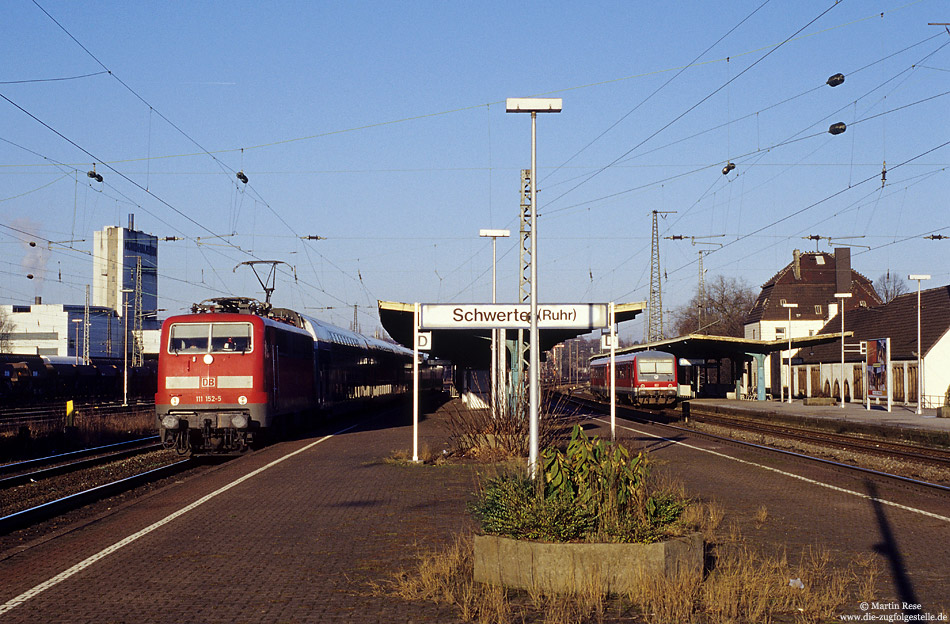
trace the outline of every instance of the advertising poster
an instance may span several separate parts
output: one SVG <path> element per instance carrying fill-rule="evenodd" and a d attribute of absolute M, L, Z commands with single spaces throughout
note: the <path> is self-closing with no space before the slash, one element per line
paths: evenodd
<path fill-rule="evenodd" d="M 887 387 L 888 382 L 887 367 L 889 357 L 888 346 L 888 339 L 880 339 L 868 340 L 867 345 L 867 366 L 868 396 L 874 398 L 887 398 L 888 394 Z"/>

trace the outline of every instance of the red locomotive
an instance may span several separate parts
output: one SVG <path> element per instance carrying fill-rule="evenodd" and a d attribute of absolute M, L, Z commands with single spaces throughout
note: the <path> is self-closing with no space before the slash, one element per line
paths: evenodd
<path fill-rule="evenodd" d="M 668 353 L 657 351 L 643 351 L 615 356 L 615 392 L 618 399 L 635 405 L 654 406 L 663 406 L 676 403 L 678 391 L 676 356 Z M 602 399 L 610 399 L 610 356 L 601 354 L 590 358 L 590 388 L 593 395 Z"/>
<path fill-rule="evenodd" d="M 274 308 L 248 298 L 210 299 L 192 307 L 192 314 L 170 317 L 163 323 L 158 366 L 158 387 L 155 397 L 156 413 L 162 441 L 181 452 L 231 452 L 244 450 L 250 445 L 281 436 L 287 429 L 305 424 L 316 415 L 407 393 L 411 385 L 412 351 L 307 317 L 288 309 Z"/>

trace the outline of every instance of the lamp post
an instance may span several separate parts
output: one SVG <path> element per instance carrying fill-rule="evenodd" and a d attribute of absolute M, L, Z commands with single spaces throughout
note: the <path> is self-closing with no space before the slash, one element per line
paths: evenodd
<path fill-rule="evenodd" d="M 82 319 L 72 319 L 72 321 L 75 325 L 75 362 L 78 366 L 79 362 L 79 325 L 82 321 Z"/>
<path fill-rule="evenodd" d="M 911 274 L 907 276 L 909 280 L 916 280 L 918 284 L 917 303 L 917 353 L 918 357 L 917 374 L 917 405 L 916 414 L 921 416 L 922 412 L 923 383 L 924 379 L 922 361 L 921 332 L 921 281 L 932 279 L 930 274 Z"/>
<path fill-rule="evenodd" d="M 530 252 L 531 261 L 530 280 L 529 375 L 529 475 L 535 477 L 537 466 L 539 435 L 539 373 L 540 349 L 538 333 L 537 266 L 537 186 L 536 163 L 536 116 L 538 112 L 557 113 L 562 110 L 562 100 L 558 98 L 507 98 L 506 103 L 506 113 L 531 113 L 531 191 L 530 224 L 531 235 Z"/>
<path fill-rule="evenodd" d="M 844 321 L 845 305 L 845 299 L 851 298 L 853 294 L 849 293 L 835 293 L 835 298 L 839 299 L 839 312 L 841 319 L 841 377 L 840 388 L 841 408 L 845 408 L 844 386 L 845 382 L 845 350 L 844 346 L 845 340 L 845 325 Z"/>
<path fill-rule="evenodd" d="M 787 329 L 788 345 L 788 398 L 787 403 L 792 404 L 792 363 L 791 365 L 792 354 L 791 319 L 792 309 L 798 307 L 798 303 L 781 303 L 782 307 L 788 308 L 788 325 Z"/>
<path fill-rule="evenodd" d="M 491 338 L 491 398 L 491 414 L 497 418 L 499 390 L 501 386 L 499 379 L 501 369 L 500 365 L 499 333 L 505 330 L 492 329 Z M 492 241 L 492 304 L 496 303 L 496 245 L 498 237 L 510 237 L 510 230 L 504 229 L 479 229 L 479 237 L 490 237 Z"/>
<path fill-rule="evenodd" d="M 120 291 L 124 294 L 123 301 L 124 310 L 123 314 L 124 324 L 123 349 L 123 406 L 128 406 L 128 317 L 128 294 L 134 291 L 131 289 L 123 289 Z"/>

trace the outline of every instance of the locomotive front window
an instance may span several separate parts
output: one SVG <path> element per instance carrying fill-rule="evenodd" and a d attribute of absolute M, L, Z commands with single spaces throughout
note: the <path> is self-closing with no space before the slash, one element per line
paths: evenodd
<path fill-rule="evenodd" d="M 650 361 L 641 361 L 639 364 L 639 370 L 640 374 L 664 374 L 668 375 L 673 374 L 674 370 L 673 371 L 674 362 L 671 360 L 654 360 Z"/>
<path fill-rule="evenodd" d="M 673 369 L 674 363 L 671 359 L 666 361 L 660 361 L 656 362 L 656 372 L 660 374 L 673 374 L 674 370 Z"/>
<path fill-rule="evenodd" d="M 246 353 L 251 350 L 251 325 L 247 323 L 190 323 L 171 325 L 169 341 L 169 351 L 175 353 Z"/>
<path fill-rule="evenodd" d="M 210 326 L 206 323 L 191 323 L 187 324 L 173 324 L 170 330 L 169 351 L 177 353 L 205 353 L 208 351 L 209 331 Z"/>
<path fill-rule="evenodd" d="M 251 347 L 251 325 L 247 323 L 214 323 L 211 327 L 211 352 L 216 353 L 244 353 L 249 351 Z"/>

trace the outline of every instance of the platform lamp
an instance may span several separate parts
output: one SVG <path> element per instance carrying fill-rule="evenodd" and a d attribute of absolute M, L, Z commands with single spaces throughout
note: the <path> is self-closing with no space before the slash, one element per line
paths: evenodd
<path fill-rule="evenodd" d="M 835 293 L 834 297 L 839 299 L 839 312 L 841 319 L 841 381 L 839 389 L 840 393 L 842 410 L 846 407 L 844 393 L 845 375 L 845 325 L 844 321 L 845 305 L 845 299 L 852 297 L 852 293 Z"/>
<path fill-rule="evenodd" d="M 917 353 L 918 357 L 917 374 L 917 405 L 916 414 L 921 416 L 922 412 L 923 383 L 924 379 L 922 361 L 921 330 L 921 281 L 932 279 L 930 274 L 910 274 L 907 279 L 917 281 L 918 285 L 917 302 Z"/>
<path fill-rule="evenodd" d="M 540 349 L 538 332 L 537 267 L 538 263 L 537 252 L 537 186 L 536 163 L 536 113 L 559 113 L 562 109 L 562 98 L 507 98 L 506 103 L 506 113 L 531 113 L 531 159 L 530 256 L 531 260 L 530 273 L 529 382 L 529 474 L 533 480 L 536 474 L 539 449 L 539 373 Z"/>
<path fill-rule="evenodd" d="M 505 330 L 492 329 L 491 340 L 491 382 L 491 412 L 494 418 L 498 416 L 497 412 L 499 403 L 499 391 L 502 385 L 499 381 L 502 370 L 500 366 L 499 333 Z M 499 237 L 510 237 L 510 230 L 504 229 L 479 229 L 479 237 L 490 237 L 492 241 L 492 303 L 496 304 L 496 244 Z"/>
<path fill-rule="evenodd" d="M 128 294 L 134 290 L 125 288 L 120 291 L 124 294 L 123 301 L 124 310 L 123 314 L 124 324 L 123 349 L 124 354 L 123 365 L 123 406 L 128 406 Z"/>
<path fill-rule="evenodd" d="M 786 303 L 784 302 L 780 305 L 788 309 L 788 328 L 787 326 L 788 337 L 788 403 L 792 404 L 792 366 L 791 362 L 792 356 L 791 317 L 792 309 L 798 308 L 798 303 Z"/>

